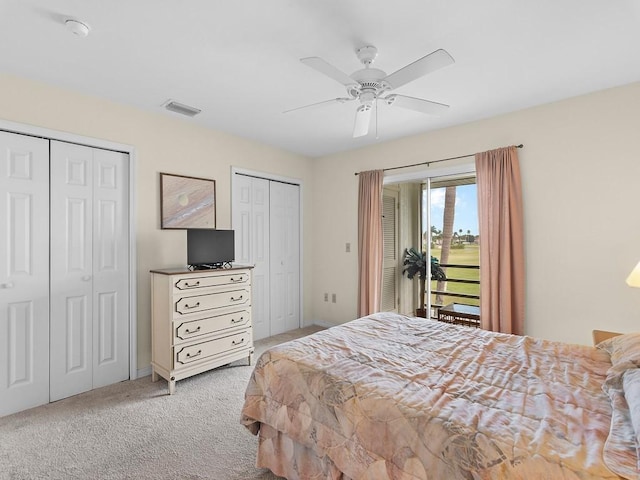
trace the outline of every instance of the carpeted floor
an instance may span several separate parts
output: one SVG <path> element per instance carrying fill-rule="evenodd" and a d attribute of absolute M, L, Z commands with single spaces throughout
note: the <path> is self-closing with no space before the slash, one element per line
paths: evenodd
<path fill-rule="evenodd" d="M 256 439 L 239 422 L 246 385 L 253 368 L 245 360 L 177 382 L 175 395 L 168 396 L 166 381 L 151 382 L 150 376 L 109 386 L 16 414 L 0 418 L 0 479 L 154 479 L 271 480 L 279 478 L 267 471 L 255 468 Z M 256 359 L 268 347 L 319 331 L 321 327 L 307 327 L 256 342 Z"/>

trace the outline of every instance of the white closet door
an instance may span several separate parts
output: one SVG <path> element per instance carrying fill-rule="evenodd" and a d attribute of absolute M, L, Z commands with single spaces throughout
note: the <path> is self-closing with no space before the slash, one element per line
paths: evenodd
<path fill-rule="evenodd" d="M 127 200 L 126 155 L 67 143 L 51 141 L 51 305 L 50 394 L 52 401 L 60 399 L 104 385 L 128 378 L 128 295 Z"/>
<path fill-rule="evenodd" d="M 52 401 L 92 389 L 93 382 L 92 349 L 93 328 L 92 315 L 93 310 L 92 225 L 93 195 L 92 191 L 93 163 L 93 152 L 91 148 L 51 141 L 51 292 L 50 395 Z"/>
<path fill-rule="evenodd" d="M 270 226 L 271 260 L 270 282 L 271 288 L 271 336 L 300 327 L 300 278 L 299 199 L 299 186 L 273 181 L 270 186 Z"/>
<path fill-rule="evenodd" d="M 49 141 L 22 135 L 0 132 L 0 230 L 0 416 L 46 403 L 49 399 L 49 190 Z"/>
<path fill-rule="evenodd" d="M 235 262 L 255 265 L 252 274 L 252 312 L 253 334 L 254 340 L 270 336 L 270 297 L 269 270 L 270 266 L 269 251 L 269 180 L 234 174 L 232 218 L 232 224 L 235 231 Z"/>
<path fill-rule="evenodd" d="M 128 246 L 129 232 L 128 210 L 129 206 L 128 192 L 129 178 L 128 154 L 98 149 L 94 149 L 93 242 L 93 389 L 129 379 L 129 250 Z"/>

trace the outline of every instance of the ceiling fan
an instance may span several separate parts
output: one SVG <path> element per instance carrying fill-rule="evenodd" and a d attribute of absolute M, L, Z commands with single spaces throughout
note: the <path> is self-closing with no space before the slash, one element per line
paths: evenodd
<path fill-rule="evenodd" d="M 442 49 L 437 50 L 421 58 L 389 75 L 379 69 L 370 67 L 377 56 L 377 48 L 373 46 L 365 46 L 356 50 L 357 57 L 365 67 L 348 75 L 319 57 L 308 57 L 299 60 L 304 64 L 335 80 L 344 85 L 348 96 L 328 100 L 288 110 L 284 113 L 331 103 L 343 103 L 357 100 L 361 104 L 357 107 L 353 135 L 354 139 L 368 134 L 372 111 L 378 99 L 388 104 L 428 114 L 438 114 L 448 109 L 448 105 L 419 98 L 389 93 L 391 91 L 425 75 L 447 66 L 455 62 L 449 53 Z"/>

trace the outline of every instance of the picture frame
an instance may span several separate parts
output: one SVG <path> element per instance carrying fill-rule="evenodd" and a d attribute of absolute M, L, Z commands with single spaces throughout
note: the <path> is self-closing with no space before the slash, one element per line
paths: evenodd
<path fill-rule="evenodd" d="M 193 228 L 216 229 L 216 221 L 215 180 L 189 176 L 164 173 L 160 172 L 160 203 L 161 229 L 186 229 Z"/>

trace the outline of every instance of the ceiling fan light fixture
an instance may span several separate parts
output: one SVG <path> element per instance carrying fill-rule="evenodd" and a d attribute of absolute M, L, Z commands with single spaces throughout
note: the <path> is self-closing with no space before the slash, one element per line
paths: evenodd
<path fill-rule="evenodd" d="M 362 105 L 370 105 L 376 100 L 377 96 L 375 91 L 369 90 L 364 90 L 360 95 L 359 99 Z"/>
<path fill-rule="evenodd" d="M 372 110 L 372 104 L 363 104 L 358 107 L 356 111 L 356 115 L 354 125 L 353 134 L 353 138 L 356 138 L 366 136 L 368 133 Z"/>
<path fill-rule="evenodd" d="M 90 31 L 89 25 L 85 23 L 75 19 L 68 19 L 64 22 L 66 27 L 70 32 L 79 37 L 87 37 Z"/>

